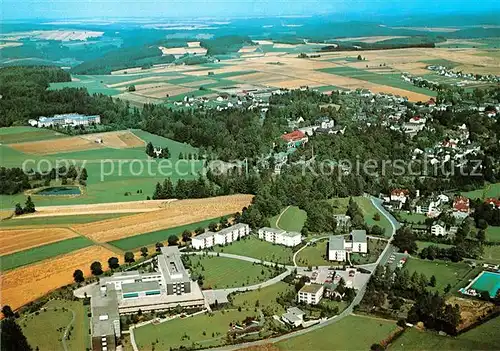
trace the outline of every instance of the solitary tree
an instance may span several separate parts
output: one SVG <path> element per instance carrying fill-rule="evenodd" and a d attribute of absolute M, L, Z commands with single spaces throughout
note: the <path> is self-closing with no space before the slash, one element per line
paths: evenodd
<path fill-rule="evenodd" d="M 95 261 L 91 264 L 90 268 L 93 275 L 97 276 L 102 274 L 103 272 L 101 263 L 99 261 Z"/>
<path fill-rule="evenodd" d="M 156 251 L 159 252 L 161 251 L 161 247 L 162 247 L 165 245 L 161 242 L 157 242 L 155 245 Z"/>
<path fill-rule="evenodd" d="M 0 343 L 2 351 L 32 351 L 32 349 L 23 333 L 21 328 L 16 322 L 14 318 L 7 318 L 2 320 L 0 326 Z"/>
<path fill-rule="evenodd" d="M 73 276 L 74 280 L 76 283 L 80 283 L 84 281 L 85 280 L 84 275 L 82 271 L 83 270 L 78 269 L 74 271 Z"/>
<path fill-rule="evenodd" d="M 435 287 L 436 285 L 436 278 L 433 274 L 430 279 L 429 285 L 432 287 Z"/>
<path fill-rule="evenodd" d="M 182 241 L 186 243 L 187 242 L 191 240 L 191 232 L 187 230 L 184 230 L 182 234 Z"/>
<path fill-rule="evenodd" d="M 25 212 L 24 211 L 20 203 L 17 203 L 15 206 L 15 215 L 21 215 Z"/>
<path fill-rule="evenodd" d="M 119 259 L 116 257 L 110 257 L 108 260 L 108 264 L 110 269 L 115 269 L 119 267 Z"/>
<path fill-rule="evenodd" d="M 141 256 L 146 257 L 148 256 L 148 251 L 147 247 L 143 247 L 139 250 L 141 251 Z"/>
<path fill-rule="evenodd" d="M 151 157 L 154 157 L 154 148 L 151 142 L 148 142 L 146 146 L 146 154 Z"/>
<path fill-rule="evenodd" d="M 9 305 L 4 305 L 2 308 L 1 312 L 2 312 L 4 317 L 6 318 L 10 318 L 16 316 Z"/>
<path fill-rule="evenodd" d="M 127 263 L 131 263 L 135 261 L 134 257 L 134 253 L 132 252 L 126 252 L 124 255 L 124 261 Z"/>
<path fill-rule="evenodd" d="M 179 240 L 177 236 L 175 235 L 170 235 L 168 238 L 168 242 L 169 246 L 174 246 L 178 244 L 178 240 Z"/>
<path fill-rule="evenodd" d="M 29 195 L 26 201 L 24 209 L 24 213 L 34 213 L 36 211 L 35 206 L 30 196 Z"/>

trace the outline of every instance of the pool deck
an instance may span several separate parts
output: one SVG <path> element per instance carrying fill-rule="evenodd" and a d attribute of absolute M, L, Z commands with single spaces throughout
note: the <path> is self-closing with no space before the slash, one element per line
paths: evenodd
<path fill-rule="evenodd" d="M 492 287 L 488 290 L 487 290 L 489 294 L 492 298 L 496 296 L 497 290 L 500 289 L 500 272 L 483 271 L 475 277 L 465 288 L 460 289 L 460 293 L 471 296 L 477 296 L 477 291 L 481 291 L 481 289 L 474 288 L 474 284 L 475 284 L 481 279 L 487 279 L 484 275 L 493 275 L 492 279 L 496 279 L 497 283 L 492 285 Z"/>

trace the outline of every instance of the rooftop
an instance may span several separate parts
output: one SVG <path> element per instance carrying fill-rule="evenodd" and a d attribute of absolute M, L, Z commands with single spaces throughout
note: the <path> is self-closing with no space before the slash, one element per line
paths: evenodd
<path fill-rule="evenodd" d="M 126 284 L 122 284 L 122 292 L 124 293 L 141 292 L 147 291 L 158 290 L 160 289 L 159 283 L 156 281 L 151 281 L 147 282 L 138 282 Z"/>
<path fill-rule="evenodd" d="M 115 331 L 114 321 L 119 321 L 118 307 L 116 291 L 114 288 L 109 288 L 104 294 L 98 289 L 94 289 L 91 298 L 91 306 L 92 316 L 91 320 L 92 326 L 93 336 L 114 335 Z"/>
<path fill-rule="evenodd" d="M 323 288 L 323 286 L 318 284 L 306 284 L 300 289 L 299 293 L 308 293 L 315 294 Z"/>
<path fill-rule="evenodd" d="M 367 240 L 367 235 L 365 230 L 353 230 L 351 233 L 353 242 L 366 242 Z"/>
<path fill-rule="evenodd" d="M 271 232 L 272 232 L 276 234 L 282 234 L 286 231 L 279 229 L 267 227 L 264 227 L 259 229 L 264 231 Z"/>
<path fill-rule="evenodd" d="M 330 236 L 329 241 L 329 250 L 344 250 L 344 237 L 342 236 Z"/>
<path fill-rule="evenodd" d="M 166 283 L 177 282 L 190 282 L 191 280 L 181 260 L 180 253 L 177 246 L 169 246 L 160 248 L 162 254 L 158 256 L 158 267 L 164 277 Z"/>

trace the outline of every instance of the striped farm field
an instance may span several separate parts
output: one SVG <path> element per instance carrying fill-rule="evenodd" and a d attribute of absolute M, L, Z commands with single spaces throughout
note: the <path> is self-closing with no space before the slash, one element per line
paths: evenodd
<path fill-rule="evenodd" d="M 73 282 L 73 272 L 77 269 L 81 269 L 87 277 L 90 275 L 90 266 L 92 262 L 97 261 L 101 262 L 104 270 L 107 266 L 107 260 L 114 256 L 120 258 L 113 252 L 100 246 L 91 246 L 71 253 L 15 269 L 2 274 L 2 284 L 1 289 L 2 305 L 10 305 L 14 310 L 60 287 Z"/>
<path fill-rule="evenodd" d="M 8 127 L 0 128 L 0 144 L 6 144 L 24 142 L 28 142 L 40 140 L 52 139 L 62 137 L 66 135 L 52 130 L 46 129 L 41 129 L 33 127 Z"/>
<path fill-rule="evenodd" d="M 97 242 L 108 242 L 130 237 L 140 234 L 149 233 L 207 220 L 219 217 L 233 214 L 240 211 L 244 207 L 249 205 L 253 197 L 252 195 L 233 195 L 210 198 L 182 200 L 166 203 L 163 209 L 156 211 L 86 224 L 72 226 L 74 230 L 88 237 Z"/>
<path fill-rule="evenodd" d="M 4 220 L 0 222 L 0 228 L 27 229 L 31 229 L 31 232 L 38 227 L 38 228 L 59 226 L 66 227 L 76 224 L 95 222 L 123 216 L 135 214 L 136 213 L 106 213 L 102 214 L 69 215 L 55 216 L 22 218 L 18 219 L 16 218 L 8 220 Z M 142 212 L 138 210 L 135 212 Z M 2 254 L 1 249 L 0 250 L 0 254 Z M 52 232 L 53 228 L 50 229 Z"/>
<path fill-rule="evenodd" d="M 6 271 L 47 259 L 72 252 L 92 245 L 92 241 L 83 237 L 76 237 L 36 247 L 26 250 L 16 252 L 8 255 L 0 256 L 0 265 L 1 271 Z"/>
<path fill-rule="evenodd" d="M 32 248 L 75 237 L 77 234 L 68 229 L 62 228 L 41 228 L 39 229 L 24 229 L 0 230 L 0 253 L 1 257 L 5 255 Z M 8 222 L 16 222 L 15 220 L 5 221 Z"/>

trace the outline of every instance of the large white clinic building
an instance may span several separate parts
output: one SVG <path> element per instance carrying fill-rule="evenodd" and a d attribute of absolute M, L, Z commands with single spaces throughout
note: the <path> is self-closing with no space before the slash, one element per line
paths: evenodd
<path fill-rule="evenodd" d="M 296 246 L 300 244 L 302 240 L 302 235 L 298 232 L 288 232 L 284 230 L 266 227 L 258 229 L 258 235 L 259 239 L 262 239 L 269 242 L 276 244 L 292 247 Z"/>
<path fill-rule="evenodd" d="M 101 117 L 98 115 L 84 115 L 73 113 L 69 114 L 58 114 L 51 117 L 41 117 L 37 120 L 31 118 L 28 122 L 31 126 L 36 127 L 47 127 L 60 126 L 64 127 L 69 126 L 86 126 L 94 124 L 101 124 Z"/>
<path fill-rule="evenodd" d="M 192 238 L 191 246 L 195 249 L 204 249 L 212 247 L 216 245 L 226 245 L 235 241 L 242 237 L 247 236 L 250 232 L 250 228 L 248 224 L 238 223 L 230 227 L 225 228 L 217 232 L 208 231 Z"/>
<path fill-rule="evenodd" d="M 329 238 L 328 257 L 329 261 L 346 261 L 349 253 L 361 253 L 363 254 L 368 252 L 368 247 L 366 231 L 364 230 L 353 230 L 347 239 L 343 236 L 332 236 Z"/>

